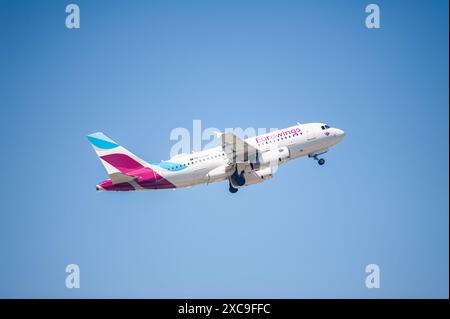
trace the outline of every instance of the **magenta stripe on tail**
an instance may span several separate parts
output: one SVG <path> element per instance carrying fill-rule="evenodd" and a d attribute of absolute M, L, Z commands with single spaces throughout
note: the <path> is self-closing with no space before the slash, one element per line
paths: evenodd
<path fill-rule="evenodd" d="M 102 159 L 123 173 L 131 175 L 136 177 L 136 181 L 139 186 L 145 189 L 162 189 L 173 188 L 177 187 L 149 167 L 145 167 L 138 162 L 127 155 L 116 153 L 117 154 L 112 154 L 101 156 Z M 98 185 L 107 190 L 133 190 L 134 188 L 131 184 L 127 183 L 114 184 L 109 180 Z"/>
<path fill-rule="evenodd" d="M 128 173 L 135 170 L 145 167 L 141 165 L 141 164 L 130 157 L 128 155 L 116 153 L 117 154 L 112 154 L 101 156 L 101 158 L 111 165 L 116 168 L 123 173 Z"/>

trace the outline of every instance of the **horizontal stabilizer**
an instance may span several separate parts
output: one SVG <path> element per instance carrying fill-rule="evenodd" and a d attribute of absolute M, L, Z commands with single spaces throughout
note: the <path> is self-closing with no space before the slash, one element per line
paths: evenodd
<path fill-rule="evenodd" d="M 135 180 L 135 178 L 134 176 L 118 172 L 117 172 L 109 175 L 110 178 L 113 184 L 117 184 L 121 183 L 130 182 L 134 180 Z"/>

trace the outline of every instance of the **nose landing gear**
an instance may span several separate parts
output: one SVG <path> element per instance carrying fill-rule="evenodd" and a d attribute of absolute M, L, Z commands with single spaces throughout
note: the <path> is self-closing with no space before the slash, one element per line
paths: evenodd
<path fill-rule="evenodd" d="M 325 159 L 321 158 L 317 158 L 319 157 L 316 155 L 312 157 L 316 160 L 317 160 L 319 165 L 321 166 L 325 164 Z"/>
<path fill-rule="evenodd" d="M 308 154 L 308 157 L 311 158 L 315 159 L 318 163 L 321 166 L 325 164 L 325 159 L 317 157 L 320 155 L 326 154 L 325 153 L 329 150 L 323 150 L 325 151 L 317 152 L 312 154 Z"/>

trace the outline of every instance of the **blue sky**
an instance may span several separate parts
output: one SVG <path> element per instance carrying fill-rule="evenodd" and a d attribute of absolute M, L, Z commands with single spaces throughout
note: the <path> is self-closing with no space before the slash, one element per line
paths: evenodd
<path fill-rule="evenodd" d="M 0 297 L 52 297 L 199 298 L 230 297 L 275 298 L 394 298 L 426 297 L 449 298 L 449 198 L 448 1 L 377 1 L 381 9 L 381 29 L 371 31 L 364 26 L 366 1 L 77 1 L 81 11 L 81 29 L 68 31 L 65 26 L 67 1 L 0 1 L 0 131 L 3 138 L 0 231 Z M 97 193 L 94 186 L 107 175 L 84 136 L 100 130 L 149 162 L 167 159 L 173 143 L 168 136 L 174 127 L 191 128 L 193 119 L 201 119 L 203 127 L 286 127 L 299 122 L 324 122 L 347 131 L 347 138 L 324 156 L 328 162 L 322 167 L 305 157 L 282 166 L 273 180 L 229 194 L 226 182 L 173 191 Z M 381 289 L 365 288 L 365 265 L 376 262 L 381 268 Z M 81 289 L 65 288 L 65 265 L 77 263 L 81 270 Z"/>

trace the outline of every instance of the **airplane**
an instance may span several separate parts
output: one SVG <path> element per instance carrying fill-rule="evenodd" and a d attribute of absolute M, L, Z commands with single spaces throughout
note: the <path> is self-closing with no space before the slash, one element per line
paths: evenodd
<path fill-rule="evenodd" d="M 243 140 L 231 132 L 218 133 L 222 145 L 212 148 L 187 154 L 178 154 L 168 160 L 157 163 L 148 163 L 135 155 L 100 132 L 94 133 L 87 136 L 101 162 L 109 175 L 109 179 L 100 182 L 95 188 L 99 191 L 126 191 L 182 188 L 200 184 L 206 184 L 228 180 L 230 193 L 236 193 L 240 187 L 263 182 L 272 178 L 274 173 L 279 166 L 299 157 L 307 156 L 316 160 L 320 166 L 325 163 L 325 159 L 318 157 L 325 153 L 333 146 L 342 141 L 346 135 L 343 130 L 331 127 L 323 123 L 314 123 L 300 124 Z"/>

